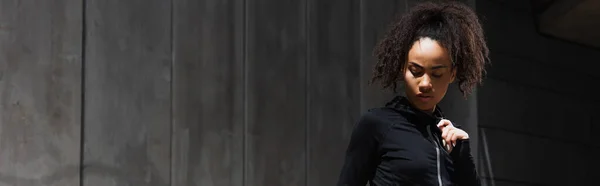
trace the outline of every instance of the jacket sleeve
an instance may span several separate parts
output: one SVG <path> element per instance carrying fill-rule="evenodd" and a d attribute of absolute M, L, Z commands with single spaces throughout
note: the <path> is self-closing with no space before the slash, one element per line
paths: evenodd
<path fill-rule="evenodd" d="M 477 186 L 481 185 L 481 183 L 478 175 L 476 169 L 473 158 L 471 154 L 470 145 L 468 138 L 467 140 L 459 140 L 456 145 L 455 150 L 451 154 L 454 163 L 456 174 L 456 182 L 460 186 Z"/>
<path fill-rule="evenodd" d="M 354 128 L 350 140 L 349 144 L 345 153 L 344 163 L 338 180 L 337 186 L 365 186 L 368 181 L 373 177 L 376 168 L 379 161 L 378 145 L 382 122 L 372 114 L 368 113 L 361 117 L 361 118 Z"/>

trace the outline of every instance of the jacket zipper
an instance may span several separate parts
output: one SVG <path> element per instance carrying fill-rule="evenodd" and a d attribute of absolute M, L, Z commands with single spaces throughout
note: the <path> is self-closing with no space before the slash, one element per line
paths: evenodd
<path fill-rule="evenodd" d="M 435 145 L 436 152 L 437 174 L 439 186 L 442 186 L 441 172 L 440 165 L 440 151 L 438 143 L 433 139 L 433 135 L 429 126 L 428 125 L 427 130 L 428 132 L 430 137 L 430 141 L 431 139 Z"/>

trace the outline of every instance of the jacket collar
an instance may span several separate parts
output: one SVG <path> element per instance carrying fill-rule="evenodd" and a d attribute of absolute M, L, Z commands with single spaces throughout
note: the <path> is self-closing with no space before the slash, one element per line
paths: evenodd
<path fill-rule="evenodd" d="M 406 97 L 402 96 L 395 96 L 393 100 L 389 101 L 386 105 L 387 108 L 393 109 L 403 114 L 407 117 L 419 119 L 421 121 L 423 121 L 418 123 L 431 124 L 436 125 L 440 120 L 445 118 L 441 108 L 437 104 L 433 113 L 429 113 L 418 109 L 411 104 Z"/>

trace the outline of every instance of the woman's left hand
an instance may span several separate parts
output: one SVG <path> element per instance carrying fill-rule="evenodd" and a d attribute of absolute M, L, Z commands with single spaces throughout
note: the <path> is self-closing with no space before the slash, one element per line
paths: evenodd
<path fill-rule="evenodd" d="M 452 122 L 446 119 L 442 119 L 437 125 L 438 128 L 442 131 L 442 135 L 441 135 L 443 139 L 444 145 L 448 151 L 449 152 L 451 152 L 453 147 L 456 145 L 456 141 L 459 140 L 465 140 L 469 138 L 468 134 L 463 130 L 460 129 L 453 126 Z"/>

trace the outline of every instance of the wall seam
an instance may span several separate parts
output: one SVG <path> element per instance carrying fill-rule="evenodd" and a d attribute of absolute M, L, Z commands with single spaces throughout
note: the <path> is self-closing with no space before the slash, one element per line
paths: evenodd
<path fill-rule="evenodd" d="M 85 86 L 86 77 L 85 68 L 86 59 L 87 29 L 87 15 L 86 17 L 87 12 L 86 10 L 87 4 L 86 0 L 82 0 L 82 11 L 81 9 L 82 17 L 82 21 L 81 34 L 82 32 L 81 41 L 81 73 L 80 71 L 81 79 L 81 88 L 80 93 L 81 98 L 80 109 L 80 152 L 79 156 L 80 160 L 79 165 L 79 185 L 82 186 L 84 185 L 84 178 L 85 164 L 84 160 L 85 152 Z"/>

